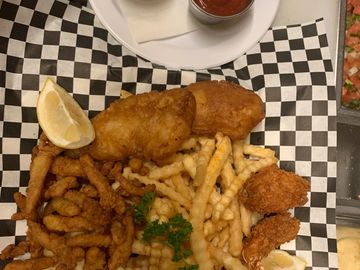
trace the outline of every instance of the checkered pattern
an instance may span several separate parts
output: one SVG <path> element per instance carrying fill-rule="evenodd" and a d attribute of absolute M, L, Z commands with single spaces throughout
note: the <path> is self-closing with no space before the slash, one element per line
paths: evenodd
<path fill-rule="evenodd" d="M 213 79 L 225 79 L 255 90 L 266 104 L 266 119 L 256 127 L 249 139 L 253 144 L 264 145 L 275 150 L 282 168 L 293 171 L 312 180 L 308 204 L 294 210 L 295 216 L 301 220 L 301 230 L 296 240 L 282 246 L 282 248 L 306 258 L 309 269 L 337 269 L 335 217 L 336 139 L 336 106 L 333 74 L 323 19 L 309 23 L 270 29 L 259 43 L 241 57 L 230 63 L 208 70 L 169 70 L 164 67 L 150 63 L 138 57 L 113 39 L 90 10 L 62 1 L 8 0 L 3 3 L 0 12 L 0 131 L 1 135 L 0 224 L 0 249 L 10 243 L 21 241 L 26 231 L 26 223 L 10 221 L 10 216 L 17 210 L 11 195 L 17 190 L 25 192 L 32 147 L 36 144 L 39 133 L 35 109 L 38 91 L 49 75 L 70 92 L 91 117 L 119 96 L 120 88 L 135 93 L 185 86 L 192 82 Z"/>

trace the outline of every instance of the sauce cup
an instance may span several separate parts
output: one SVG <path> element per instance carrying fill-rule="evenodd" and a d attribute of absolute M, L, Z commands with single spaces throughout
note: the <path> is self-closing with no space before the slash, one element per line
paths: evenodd
<path fill-rule="evenodd" d="M 248 4 L 245 8 L 234 14 L 230 15 L 218 15 L 212 14 L 207 11 L 206 11 L 193 0 L 189 0 L 189 7 L 192 14 L 201 22 L 205 24 L 216 24 L 225 21 L 232 20 L 238 18 L 246 12 L 252 5 L 254 1 L 255 0 L 250 0 Z"/>

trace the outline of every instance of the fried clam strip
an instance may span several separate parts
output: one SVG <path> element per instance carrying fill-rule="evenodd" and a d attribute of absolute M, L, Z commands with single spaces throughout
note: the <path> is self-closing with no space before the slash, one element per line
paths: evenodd
<path fill-rule="evenodd" d="M 252 174 L 258 172 L 263 168 L 271 165 L 276 163 L 277 161 L 273 151 L 257 146 L 251 146 L 247 147 L 248 151 L 244 151 L 244 154 L 251 155 L 252 159 L 248 163 L 246 167 L 235 177 L 230 186 L 226 189 L 219 202 L 215 205 L 212 217 L 213 221 L 218 221 L 231 202 L 242 187 L 246 180 L 250 178 Z M 238 156 L 238 154 L 234 154 L 234 158 Z M 236 159 L 234 160 L 235 164 L 237 163 Z M 245 149 L 245 146 L 242 148 Z"/>
<path fill-rule="evenodd" d="M 62 197 L 54 197 L 46 206 L 44 209 L 43 216 L 46 216 L 56 212 L 63 216 L 71 217 L 72 216 L 79 215 L 81 211 L 80 207 L 78 206 L 74 203 Z"/>
<path fill-rule="evenodd" d="M 64 198 L 74 203 L 79 206 L 82 210 L 81 214 L 79 215 L 83 217 L 95 224 L 99 226 L 105 226 L 110 223 L 111 215 L 111 210 L 102 208 L 99 203 L 99 202 L 93 199 L 88 197 L 84 194 L 78 191 L 73 190 L 69 190 L 66 194 L 65 192 Z"/>
<path fill-rule="evenodd" d="M 132 246 L 135 235 L 135 231 L 133 217 L 132 213 L 129 211 L 127 211 L 124 216 L 118 218 L 114 220 L 112 227 L 115 226 L 115 228 L 111 230 L 113 242 L 109 249 L 110 257 L 108 261 L 108 266 L 109 270 L 115 270 L 120 266 L 126 263 L 130 256 L 132 252 Z M 119 230 L 121 226 L 124 229 Z M 119 227 L 119 223 L 121 224 Z"/>
<path fill-rule="evenodd" d="M 67 269 L 71 269 L 75 268 L 76 264 L 84 258 L 84 253 L 83 249 L 79 248 L 72 248 L 66 245 L 66 241 L 64 237 L 49 232 L 45 229 L 39 224 L 28 220 L 28 234 L 31 234 L 32 241 L 33 241 L 42 247 L 52 252 L 57 258 L 59 266 L 63 265 Z"/>
<path fill-rule="evenodd" d="M 242 248 L 242 244 L 243 236 L 241 228 L 241 218 L 239 204 L 236 196 L 230 203 L 230 209 L 233 214 L 233 219 L 229 221 L 229 228 L 231 236 L 229 239 L 229 251 L 233 257 L 237 257 L 241 255 Z M 229 157 L 224 165 L 224 166 L 221 172 L 222 181 L 225 190 L 230 187 L 232 182 L 235 177 L 235 173 L 233 169 Z"/>
<path fill-rule="evenodd" d="M 68 190 L 73 188 L 77 188 L 79 185 L 77 181 L 76 177 L 70 176 L 66 176 L 68 177 L 61 177 L 45 191 L 44 195 L 44 199 L 47 200 L 53 197 L 59 197 L 63 196 L 66 192 Z"/>
<path fill-rule="evenodd" d="M 104 228 L 93 223 L 87 219 L 81 216 L 68 217 L 56 215 L 50 215 L 46 216 L 43 218 L 43 222 L 46 227 L 51 231 L 64 232 L 73 232 L 92 231 L 96 231 L 100 232 L 104 230 Z"/>
<path fill-rule="evenodd" d="M 14 258 L 18 256 L 24 255 L 25 253 L 29 251 L 29 242 L 27 241 L 22 241 L 17 245 L 11 244 L 5 247 L 1 252 L 0 256 L 0 260 L 5 260 L 10 258 Z"/>
<path fill-rule="evenodd" d="M 70 237 L 66 239 L 66 244 L 71 247 L 108 247 L 112 244 L 112 239 L 110 235 L 95 233 L 83 233 L 85 234 L 80 234 L 73 236 Z"/>
<path fill-rule="evenodd" d="M 25 212 L 26 206 L 26 196 L 22 194 L 19 192 L 15 192 L 13 195 L 14 200 L 17 206 L 20 210 L 20 212 L 14 213 L 11 217 L 12 220 L 22 220 L 26 218 Z"/>
<path fill-rule="evenodd" d="M 100 204 L 103 208 L 108 209 L 114 209 L 117 214 L 120 215 L 124 213 L 125 209 L 125 203 L 122 197 L 118 196 L 114 190 L 113 190 L 105 176 L 101 174 L 101 172 L 95 167 L 95 163 L 89 155 L 85 154 L 80 157 L 80 162 L 91 184 L 95 186 L 99 193 L 100 199 Z"/>
<path fill-rule="evenodd" d="M 54 159 L 54 160 L 50 168 L 50 172 L 56 175 L 66 177 L 64 176 L 82 177 L 86 177 L 86 175 L 82 168 L 82 167 L 79 160 L 64 156 L 59 156 Z"/>
<path fill-rule="evenodd" d="M 146 193 L 154 191 L 156 187 L 153 184 L 142 186 L 139 187 L 132 183 L 128 180 L 120 173 L 119 173 L 115 175 L 115 179 L 121 188 L 127 192 L 131 195 L 141 196 L 141 197 L 145 195 Z"/>
<path fill-rule="evenodd" d="M 296 237 L 300 227 L 300 222 L 295 218 L 291 217 L 289 213 L 283 213 L 268 217 L 263 219 L 253 227 L 250 238 L 247 239 L 244 244 L 244 248 L 242 254 L 245 262 L 247 263 L 250 270 L 259 270 L 263 269 L 261 264 L 261 260 L 265 257 L 274 249 L 278 247 L 282 244 L 292 240 Z"/>
<path fill-rule="evenodd" d="M 214 265 L 210 258 L 210 255 L 208 249 L 208 244 L 204 236 L 203 226 L 207 204 L 211 193 L 216 182 L 217 177 L 219 176 L 222 168 L 231 151 L 231 143 L 229 137 L 222 137 L 219 141 L 218 146 L 213 156 L 211 157 L 205 178 L 196 192 L 190 212 L 190 221 L 193 226 L 193 232 L 191 235 L 191 246 L 194 253 L 194 256 L 199 265 L 199 270 L 206 270 L 213 269 Z"/>
<path fill-rule="evenodd" d="M 92 247 L 87 250 L 85 259 L 84 270 L 101 270 L 105 269 L 106 265 L 106 256 L 104 252 L 100 249 L 97 247 Z"/>
<path fill-rule="evenodd" d="M 32 161 L 30 167 L 30 177 L 27 190 L 26 204 L 25 213 L 28 219 L 33 220 L 37 220 L 37 208 L 40 202 L 40 198 L 42 194 L 46 176 L 53 161 L 56 156 L 60 154 L 64 150 L 54 145 L 49 141 L 47 139 L 44 134 L 41 134 L 39 143 L 38 147 L 39 151 Z"/>
<path fill-rule="evenodd" d="M 15 260 L 5 266 L 4 270 L 39 270 L 46 269 L 50 267 L 55 266 L 57 262 L 55 257 L 42 257 L 40 258 L 31 259 L 23 260 Z"/>

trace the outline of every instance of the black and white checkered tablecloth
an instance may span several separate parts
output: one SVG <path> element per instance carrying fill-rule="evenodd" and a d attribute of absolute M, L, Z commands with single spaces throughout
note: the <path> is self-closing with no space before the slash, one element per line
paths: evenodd
<path fill-rule="evenodd" d="M 281 167 L 311 179 L 311 192 L 308 204 L 294 211 L 295 216 L 301 220 L 301 230 L 296 240 L 281 247 L 306 259 L 308 263 L 308 269 L 337 269 L 335 216 L 336 190 L 336 107 L 333 73 L 323 19 L 300 25 L 287 26 L 270 29 L 258 44 L 237 60 L 222 66 L 207 70 L 190 71 L 170 70 L 143 60 L 115 41 L 90 10 L 65 2 L 50 0 L 4 0 L 0 12 L 0 126 L 1 139 L 0 220 L 0 250 L 7 244 L 23 240 L 26 230 L 26 223 L 10 221 L 10 216 L 17 210 L 12 195 L 16 191 L 26 191 L 32 147 L 36 144 L 39 132 L 35 108 L 39 90 L 49 75 L 70 92 L 91 117 L 104 108 L 113 100 L 119 97 L 120 88 L 136 93 L 184 86 L 196 81 L 212 79 L 224 79 L 238 83 L 257 92 L 266 104 L 266 119 L 256 127 L 250 138 L 251 143 L 268 146 L 276 151 Z"/>

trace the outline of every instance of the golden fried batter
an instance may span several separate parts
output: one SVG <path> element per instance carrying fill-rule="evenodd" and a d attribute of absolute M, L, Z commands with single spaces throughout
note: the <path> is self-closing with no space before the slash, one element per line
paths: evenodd
<path fill-rule="evenodd" d="M 195 100 L 193 96 L 190 92 L 179 89 L 168 90 L 170 91 L 158 92 L 151 92 L 116 100 L 104 111 L 95 116 L 92 120 L 96 135 L 95 141 L 88 148 L 88 152 L 94 159 L 101 160 L 123 160 L 130 156 L 155 160 L 164 158 L 176 152 L 185 140 L 190 136 L 192 124 L 195 112 Z"/>
<path fill-rule="evenodd" d="M 85 154 L 80 157 L 80 162 L 91 184 L 95 186 L 98 191 L 100 198 L 100 204 L 103 208 L 108 209 L 114 209 L 120 216 L 125 210 L 125 203 L 122 197 L 118 196 L 112 188 L 109 183 L 106 177 L 95 167 L 95 163 L 89 155 Z"/>
<path fill-rule="evenodd" d="M 194 83 L 185 88 L 194 94 L 196 101 L 196 114 L 192 128 L 193 134 L 206 135 L 215 135 L 218 131 L 234 139 L 244 139 L 249 133 L 264 117 L 263 103 L 260 97 L 253 92 L 233 83 L 222 81 L 203 81 Z"/>
<path fill-rule="evenodd" d="M 31 259 L 23 260 L 17 260 L 13 261 L 5 266 L 4 270 L 39 270 L 46 269 L 55 265 L 57 260 L 53 257 L 42 257 L 40 258 Z"/>
<path fill-rule="evenodd" d="M 255 174 L 249 179 L 245 183 L 242 190 L 239 195 L 239 199 L 245 206 L 247 208 L 253 211 L 264 214 L 270 213 L 281 212 L 296 207 L 304 205 L 308 201 L 307 193 L 310 189 L 310 182 L 291 172 L 289 172 L 279 169 L 276 164 L 266 167 Z"/>
<path fill-rule="evenodd" d="M 96 247 L 91 247 L 86 253 L 85 263 L 84 268 L 84 270 L 102 270 L 107 268 L 105 268 L 106 264 L 106 256 L 104 252 L 100 249 Z"/>
<path fill-rule="evenodd" d="M 265 218 L 255 225 L 251 232 L 251 236 L 245 241 L 244 246 L 243 253 L 243 257 L 245 261 L 248 265 L 250 270 L 259 270 L 263 269 L 261 266 L 261 259 L 265 257 L 274 249 L 278 247 L 282 244 L 295 239 L 296 236 L 300 228 L 300 222 L 296 218 L 290 217 L 289 213 L 276 214 L 278 215 Z"/>

